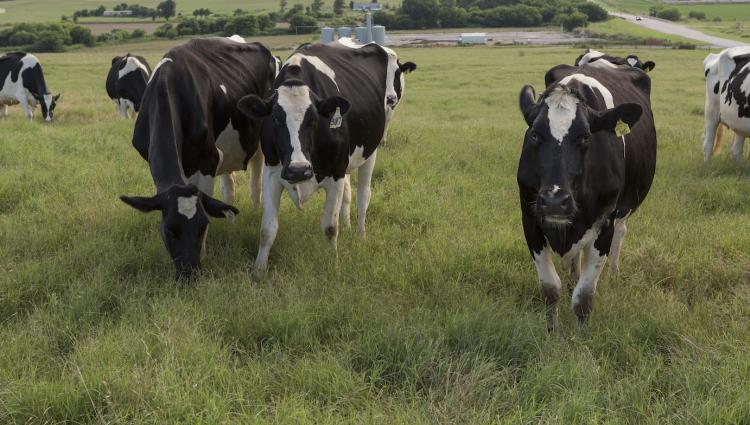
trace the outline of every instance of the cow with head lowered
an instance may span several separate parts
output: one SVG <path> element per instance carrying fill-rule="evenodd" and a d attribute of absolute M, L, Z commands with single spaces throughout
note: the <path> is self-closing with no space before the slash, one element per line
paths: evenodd
<path fill-rule="evenodd" d="M 710 160 L 716 153 L 721 145 L 722 133 L 722 124 L 731 129 L 734 134 L 731 154 L 736 163 L 744 165 L 743 151 L 744 139 L 750 136 L 750 46 L 727 48 L 718 54 L 709 54 L 704 61 L 704 74 L 706 81 L 706 96 L 704 113 L 705 117 L 705 126 L 703 144 L 705 161 Z"/>
<path fill-rule="evenodd" d="M 349 217 L 351 193 L 346 193 L 348 174 L 358 170 L 358 186 L 357 195 L 359 232 L 364 237 L 366 215 L 371 193 L 370 185 L 376 158 L 376 150 L 382 138 L 385 125 L 384 97 L 386 82 L 388 56 L 380 46 L 368 45 L 354 50 L 320 44 L 305 44 L 296 49 L 284 64 L 274 83 L 275 93 L 265 99 L 254 94 L 243 98 L 237 106 L 249 116 L 263 120 L 261 143 L 266 162 L 263 181 L 263 213 L 259 250 L 255 265 L 254 276 L 258 280 L 267 267 L 269 252 L 277 234 L 280 197 L 285 190 L 300 210 L 308 198 L 321 187 L 325 190 L 326 196 L 321 228 L 335 249 L 339 230 L 339 214 Z"/>
<path fill-rule="evenodd" d="M 0 56 L 0 96 L 0 116 L 7 116 L 7 105 L 20 104 L 27 119 L 33 120 L 34 114 L 37 104 L 40 104 L 43 119 L 48 122 L 52 121 L 56 104 L 61 94 L 52 95 L 46 83 L 40 62 L 34 55 L 22 52 L 14 52 Z"/>
<path fill-rule="evenodd" d="M 358 49 L 364 46 L 378 46 L 385 52 L 388 58 L 387 70 L 385 86 L 384 107 L 386 118 L 386 122 L 381 144 L 385 145 L 387 141 L 387 132 L 394 115 L 396 108 L 401 102 L 405 88 L 405 74 L 415 71 L 417 66 L 414 62 L 409 62 L 401 63 L 396 52 L 386 46 L 381 46 L 376 43 L 360 44 L 348 37 L 342 37 L 331 43 L 332 46 L 338 46 L 346 48 Z"/>
<path fill-rule="evenodd" d="M 651 61 L 642 62 L 637 56 L 632 54 L 625 57 L 625 58 L 609 55 L 593 49 L 588 49 L 576 59 L 575 64 L 577 66 L 581 66 L 587 64 L 591 64 L 595 66 L 613 67 L 614 66 L 625 65 L 640 69 L 646 72 L 649 72 L 655 68 L 655 63 Z"/>
<path fill-rule="evenodd" d="M 128 53 L 124 56 L 117 56 L 112 59 L 112 64 L 106 80 L 106 89 L 109 96 L 114 102 L 120 115 L 127 119 L 130 110 L 134 116 L 138 113 L 143 95 L 150 76 L 151 70 L 145 58 Z"/>
<path fill-rule="evenodd" d="M 155 67 L 145 92 L 133 133 L 133 146 L 148 163 L 157 193 L 149 197 L 120 197 L 125 203 L 143 212 L 161 211 L 160 233 L 176 268 L 178 279 L 191 279 L 200 268 L 209 218 L 233 217 L 239 211 L 230 204 L 234 196 L 233 181 L 222 181 L 223 202 L 212 197 L 215 175 L 230 175 L 233 171 L 246 169 L 249 161 L 254 169 L 253 200 L 257 204 L 260 196 L 258 179 L 262 168 L 262 154 L 259 148 L 260 123 L 247 117 L 236 108 L 238 100 L 248 94 L 266 97 L 270 94 L 276 70 L 276 61 L 267 48 L 259 43 L 242 43 L 224 38 L 194 39 L 170 50 Z"/>
<path fill-rule="evenodd" d="M 537 100 L 533 87 L 527 85 L 520 92 L 520 108 L 528 128 L 525 133 L 517 177 L 519 187 L 524 235 L 537 271 L 542 295 L 545 302 L 548 330 L 554 329 L 561 284 L 553 262 L 553 254 L 561 256 L 564 264 L 570 266 L 576 283 L 572 296 L 572 306 L 580 325 L 584 325 L 591 311 L 598 280 L 607 258 L 611 256 L 610 271 L 616 273 L 619 267 L 619 256 L 628 218 L 640 205 L 649 191 L 655 173 L 656 157 L 656 134 L 650 104 L 650 80 L 646 73 L 634 67 L 605 68 L 588 65 L 577 67 L 561 65 L 550 70 L 545 77 L 547 88 Z"/>

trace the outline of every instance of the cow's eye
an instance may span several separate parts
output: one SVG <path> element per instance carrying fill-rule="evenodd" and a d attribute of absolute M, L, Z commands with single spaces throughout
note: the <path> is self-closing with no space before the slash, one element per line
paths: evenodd
<path fill-rule="evenodd" d="M 536 142 L 538 141 L 538 137 L 536 132 L 532 130 L 530 134 L 532 141 Z"/>

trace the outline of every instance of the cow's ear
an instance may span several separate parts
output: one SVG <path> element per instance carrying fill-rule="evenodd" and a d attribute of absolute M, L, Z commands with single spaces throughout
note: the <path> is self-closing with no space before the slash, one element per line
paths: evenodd
<path fill-rule="evenodd" d="M 59 93 L 53 96 L 53 100 L 56 102 L 60 100 L 61 94 Z"/>
<path fill-rule="evenodd" d="M 592 111 L 590 122 L 590 131 L 593 133 L 599 131 L 614 131 L 620 121 L 625 123 L 632 128 L 640 118 L 642 114 L 642 108 L 639 104 L 633 103 L 624 103 L 616 107 L 602 112 Z"/>
<path fill-rule="evenodd" d="M 642 68 L 645 72 L 649 72 L 655 68 L 655 63 L 652 61 L 645 61 L 647 62 L 643 63 L 643 68 Z"/>
<path fill-rule="evenodd" d="M 209 215 L 216 218 L 223 218 L 228 217 L 232 218 L 240 211 L 235 207 L 222 202 L 202 193 L 201 192 L 200 198 L 205 211 Z"/>
<path fill-rule="evenodd" d="M 531 85 L 525 85 L 522 89 L 519 96 L 519 103 L 520 109 L 528 126 L 531 126 L 536 118 L 538 111 L 536 101 L 536 97 L 534 89 Z"/>
<path fill-rule="evenodd" d="M 415 70 L 416 70 L 417 66 L 414 62 L 409 61 L 399 65 L 400 70 L 404 73 L 409 73 Z"/>
<path fill-rule="evenodd" d="M 111 64 L 113 65 L 118 61 L 122 59 L 123 58 L 119 56 L 115 56 L 112 60 L 112 63 Z"/>
<path fill-rule="evenodd" d="M 162 210 L 161 199 L 157 196 L 151 197 L 137 197 L 121 196 L 120 199 L 125 203 L 138 210 L 142 212 L 150 212 L 156 210 Z"/>
<path fill-rule="evenodd" d="M 347 113 L 350 108 L 350 104 L 349 101 L 342 97 L 337 96 L 333 96 L 326 99 L 317 102 L 316 107 L 321 115 L 328 117 L 332 116 L 336 111 L 339 107 L 339 111 L 342 117 Z"/>
<path fill-rule="evenodd" d="M 271 114 L 273 104 L 272 100 L 264 100 L 254 94 L 250 94 L 240 99 L 237 104 L 238 109 L 244 114 L 250 118 L 261 119 Z"/>

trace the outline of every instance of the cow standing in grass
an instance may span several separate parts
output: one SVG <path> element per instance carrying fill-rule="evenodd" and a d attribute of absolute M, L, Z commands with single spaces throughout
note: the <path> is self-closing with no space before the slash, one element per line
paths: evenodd
<path fill-rule="evenodd" d="M 156 66 L 146 89 L 133 133 L 133 145 L 149 165 L 157 193 L 150 197 L 121 197 L 124 202 L 143 212 L 159 210 L 162 215 L 160 233 L 176 267 L 178 279 L 192 277 L 200 267 L 200 255 L 203 250 L 209 217 L 231 217 L 239 211 L 230 204 L 234 197 L 233 180 L 222 186 L 223 203 L 212 197 L 215 176 L 245 169 L 249 162 L 254 170 L 253 200 L 257 205 L 260 195 L 260 177 L 263 161 L 259 145 L 260 123 L 248 118 L 237 109 L 237 102 L 245 95 L 269 96 L 276 70 L 276 61 L 267 48 L 259 43 L 246 44 L 224 38 L 195 39 L 170 50 Z"/>
<path fill-rule="evenodd" d="M 656 134 L 650 104 L 650 78 L 641 69 L 625 67 L 606 68 L 589 65 L 578 67 L 561 65 L 549 71 L 545 79 L 552 82 L 538 100 L 532 86 L 525 86 L 520 93 L 520 107 L 527 126 L 517 176 L 519 187 L 524 234 L 536 267 L 542 294 L 545 302 L 548 329 L 554 329 L 561 283 L 552 260 L 556 252 L 570 268 L 577 283 L 572 295 L 572 307 L 581 326 L 585 323 L 591 311 L 598 280 L 607 258 L 611 254 L 611 272 L 617 273 L 621 246 L 626 230 L 626 221 L 642 202 L 649 191 L 655 171 L 656 157 Z"/>
<path fill-rule="evenodd" d="M 150 76 L 151 70 L 145 58 L 128 53 L 124 56 L 117 56 L 112 59 L 112 64 L 106 80 L 106 89 L 109 96 L 114 102 L 120 115 L 127 119 L 130 111 L 132 111 L 134 117 L 138 113 L 143 95 Z"/>
<path fill-rule="evenodd" d="M 46 83 L 40 62 L 34 55 L 22 52 L 15 52 L 0 56 L 0 96 L 0 116 L 7 116 L 7 105 L 20 104 L 27 119 L 33 120 L 35 108 L 38 103 L 41 108 L 43 119 L 48 122 L 52 121 L 55 107 L 60 95 L 52 95 Z"/>
<path fill-rule="evenodd" d="M 285 190 L 300 210 L 306 200 L 321 187 L 326 191 L 325 209 L 321 221 L 321 228 L 335 249 L 339 230 L 339 211 L 348 219 L 350 194 L 345 194 L 347 175 L 358 170 L 358 226 L 360 234 L 364 237 L 366 215 L 371 193 L 371 180 L 376 158 L 376 151 L 385 130 L 385 111 L 383 106 L 388 62 L 388 54 L 377 45 L 369 45 L 356 49 L 348 49 L 327 45 L 315 44 L 299 46 L 284 64 L 274 84 L 275 93 L 265 99 L 253 94 L 240 100 L 239 108 L 252 118 L 263 119 L 262 147 L 266 162 L 263 181 L 263 214 L 259 250 L 255 265 L 254 278 L 259 278 L 267 267 L 270 250 L 277 234 L 280 197 Z"/>
<path fill-rule="evenodd" d="M 723 124 L 730 128 L 734 133 L 731 156 L 737 164 L 744 164 L 743 151 L 744 139 L 750 136 L 750 46 L 744 46 L 726 49 L 718 54 L 709 54 L 704 61 L 704 75 L 706 80 L 705 125 L 703 144 L 705 161 L 710 160 L 718 151 L 721 144 Z"/>

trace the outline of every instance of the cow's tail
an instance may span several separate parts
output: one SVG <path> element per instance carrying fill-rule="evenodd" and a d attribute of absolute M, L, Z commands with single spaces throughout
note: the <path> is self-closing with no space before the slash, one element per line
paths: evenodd
<path fill-rule="evenodd" d="M 719 123 L 718 126 L 715 137 L 713 147 L 712 153 L 712 157 L 714 157 L 719 154 L 721 150 L 721 146 L 723 138 L 723 132 L 725 127 L 723 123 Z"/>

